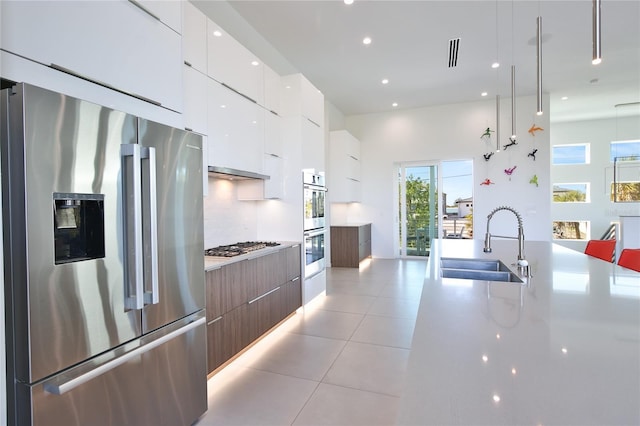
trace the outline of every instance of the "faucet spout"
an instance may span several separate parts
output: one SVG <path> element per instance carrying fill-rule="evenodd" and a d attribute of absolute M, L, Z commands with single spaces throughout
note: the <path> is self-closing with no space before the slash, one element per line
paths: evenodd
<path fill-rule="evenodd" d="M 512 212 L 516 216 L 518 223 L 518 233 L 517 237 L 518 241 L 518 261 L 522 261 L 525 260 L 524 253 L 524 233 L 521 215 L 514 209 L 510 207 L 506 206 L 501 206 L 494 209 L 487 217 L 487 226 L 484 243 L 484 247 L 483 251 L 487 253 L 492 251 L 491 245 L 491 241 L 490 224 L 492 218 L 495 213 L 501 210 L 506 210 Z M 515 237 L 511 237 L 497 236 L 497 235 L 493 237 L 506 238 L 517 238 Z"/>

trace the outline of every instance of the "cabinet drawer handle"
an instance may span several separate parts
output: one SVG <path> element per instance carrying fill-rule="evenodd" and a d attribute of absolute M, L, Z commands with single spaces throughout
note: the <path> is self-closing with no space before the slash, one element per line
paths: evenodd
<path fill-rule="evenodd" d="M 190 62 L 186 61 L 184 61 L 184 64 L 187 66 L 192 67 L 192 64 Z"/>
<path fill-rule="evenodd" d="M 277 287 L 267 292 L 262 295 L 255 298 L 249 301 L 248 304 L 251 304 L 259 300 L 280 289 L 280 287 Z"/>
<path fill-rule="evenodd" d="M 294 282 L 299 280 L 300 278 L 301 277 L 297 277 L 293 279 L 292 278 L 291 282 Z"/>
<path fill-rule="evenodd" d="M 242 93 L 230 86 L 222 82 L 221 85 L 239 95 L 243 97 L 252 102 L 257 104 L 257 101 L 246 95 Z"/>
<path fill-rule="evenodd" d="M 126 95 L 134 97 L 138 99 L 152 104 L 158 106 L 162 106 L 161 103 L 137 94 L 119 89 L 109 84 L 103 82 L 84 75 L 54 63 L 50 63 L 50 68 L 54 69 L 84 80 L 118 92 Z"/>
<path fill-rule="evenodd" d="M 135 0 L 129 0 L 130 4 L 131 3 L 140 9 L 153 18 L 159 21 L 161 21 L 161 19 L 156 15 L 149 10 L 137 1 Z"/>
<path fill-rule="evenodd" d="M 306 117 L 308 121 L 317 126 L 318 127 L 322 127 L 319 124 L 307 117 Z"/>
<path fill-rule="evenodd" d="M 219 321 L 223 318 L 222 316 L 218 316 L 218 317 L 214 319 L 207 323 L 207 325 L 211 325 Z"/>

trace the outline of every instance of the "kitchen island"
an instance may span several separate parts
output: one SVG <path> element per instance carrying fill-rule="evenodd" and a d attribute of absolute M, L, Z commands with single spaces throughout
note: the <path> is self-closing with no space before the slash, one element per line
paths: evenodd
<path fill-rule="evenodd" d="M 532 276 L 521 283 L 441 278 L 440 258 L 476 258 L 500 260 L 516 273 L 517 242 L 493 239 L 493 253 L 484 253 L 482 240 L 434 240 L 417 318 L 398 423 L 407 425 L 444 424 L 532 424 L 537 425 L 640 424 L 640 274 L 549 242 L 525 241 L 525 254 Z"/>

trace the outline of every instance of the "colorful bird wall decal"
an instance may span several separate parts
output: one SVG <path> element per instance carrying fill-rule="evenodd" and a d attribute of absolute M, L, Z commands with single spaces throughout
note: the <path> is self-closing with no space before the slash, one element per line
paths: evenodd
<path fill-rule="evenodd" d="M 491 152 L 489 153 L 483 154 L 483 156 L 485 160 L 485 161 L 489 161 L 491 157 L 494 153 L 495 152 Z"/>
<path fill-rule="evenodd" d="M 518 145 L 517 144 L 516 139 L 512 137 L 509 138 L 510 142 L 509 144 L 503 146 L 504 151 L 505 150 L 512 146 Z"/>
<path fill-rule="evenodd" d="M 538 131 L 543 131 L 544 129 L 533 124 L 529 130 L 527 131 L 533 136 L 535 136 L 535 132 Z"/>
<path fill-rule="evenodd" d="M 517 168 L 517 166 L 513 166 L 513 167 L 505 169 L 504 168 L 504 173 L 509 176 L 511 176 L 516 168 Z"/>
<path fill-rule="evenodd" d="M 480 185 L 487 185 L 485 186 L 491 185 L 496 183 L 492 182 L 489 178 L 487 178 L 482 182 L 481 181 Z"/>
<path fill-rule="evenodd" d="M 535 156 L 538 150 L 539 149 L 535 149 L 527 155 L 529 156 L 527 157 L 532 157 L 535 162 L 536 158 Z"/>
<path fill-rule="evenodd" d="M 537 187 L 539 186 L 538 182 L 538 178 L 537 175 L 534 174 L 532 178 L 530 179 L 529 183 L 531 184 L 535 184 L 536 188 Z"/>
<path fill-rule="evenodd" d="M 488 127 L 487 127 L 483 134 L 481 135 L 481 139 L 491 138 L 491 133 L 495 132 Z"/>

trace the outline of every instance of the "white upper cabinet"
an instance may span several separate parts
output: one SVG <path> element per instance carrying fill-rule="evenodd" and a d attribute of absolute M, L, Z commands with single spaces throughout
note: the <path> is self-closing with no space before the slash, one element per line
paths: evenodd
<path fill-rule="evenodd" d="M 2 2 L 2 17 L 0 39 L 2 49 L 43 64 L 102 84 L 178 112 L 182 111 L 182 61 L 181 35 L 128 0 L 71 2 L 46 1 L 42 2 L 22 1 Z"/>
<path fill-rule="evenodd" d="M 361 174 L 360 151 L 360 141 L 353 136 L 346 130 L 330 131 L 329 148 L 329 170 L 327 174 L 328 184 L 330 189 L 329 198 L 330 202 L 361 202 Z"/>
<path fill-rule="evenodd" d="M 183 25 L 182 40 L 183 58 L 184 62 L 205 74 L 207 73 L 207 17 L 189 1 L 183 1 Z"/>
<path fill-rule="evenodd" d="M 213 80 L 208 81 L 208 115 L 209 165 L 224 167 L 259 173 L 263 173 L 264 139 L 264 127 L 265 111 L 262 107 L 230 90 Z"/>
<path fill-rule="evenodd" d="M 211 20 L 208 20 L 207 27 L 208 63 L 207 72 L 209 76 L 239 93 L 262 105 L 264 101 L 264 87 L 263 64 L 257 56 L 252 53 Z"/>
<path fill-rule="evenodd" d="M 149 14 L 165 24 L 179 34 L 181 34 L 183 29 L 181 15 L 181 0 L 128 0 L 133 4 L 141 8 Z"/>
<path fill-rule="evenodd" d="M 301 133 L 300 142 L 302 146 L 302 169 L 312 169 L 318 172 L 325 172 L 324 143 L 324 134 L 323 129 L 306 117 L 301 117 Z"/>
<path fill-rule="evenodd" d="M 269 110 L 278 114 L 281 114 L 281 77 L 272 69 L 266 65 L 263 66 L 264 76 L 264 107 Z"/>
<path fill-rule="evenodd" d="M 264 153 L 280 157 L 284 157 L 282 135 L 281 127 L 282 123 L 281 117 L 265 110 L 265 134 Z"/>
<path fill-rule="evenodd" d="M 197 132 L 203 134 L 207 134 L 208 126 L 207 122 L 208 118 L 207 114 L 208 110 L 207 89 L 210 80 L 207 76 L 196 69 L 187 65 L 183 65 L 184 108 L 183 113 L 184 125 L 185 129 Z"/>
<path fill-rule="evenodd" d="M 281 77 L 281 103 L 282 115 L 301 115 L 316 123 L 319 127 L 324 127 L 324 95 L 316 88 L 300 73 Z"/>

